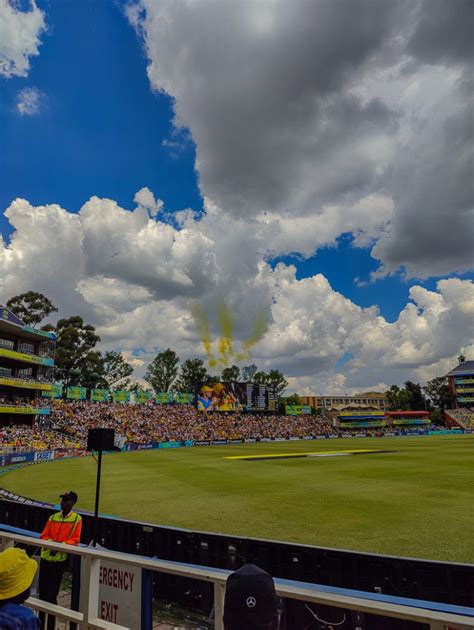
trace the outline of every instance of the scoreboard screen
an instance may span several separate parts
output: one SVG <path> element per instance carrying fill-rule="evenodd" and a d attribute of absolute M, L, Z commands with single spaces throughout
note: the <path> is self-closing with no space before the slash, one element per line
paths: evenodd
<path fill-rule="evenodd" d="M 196 406 L 199 411 L 211 412 L 213 411 L 224 412 L 276 412 L 276 397 L 274 387 L 270 385 L 251 383 L 220 383 L 205 383 L 199 384 L 196 388 Z"/>

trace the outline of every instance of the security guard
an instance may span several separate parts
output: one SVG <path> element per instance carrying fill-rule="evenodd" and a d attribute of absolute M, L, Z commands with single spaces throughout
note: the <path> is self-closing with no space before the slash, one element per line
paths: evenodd
<path fill-rule="evenodd" d="M 73 512 L 72 508 L 76 504 L 78 496 L 73 490 L 60 495 L 61 501 L 61 511 L 50 516 L 40 536 L 41 539 L 73 545 L 78 545 L 80 541 L 82 522 L 81 516 Z M 41 555 L 39 581 L 39 598 L 50 603 L 57 604 L 57 597 L 59 593 L 62 578 L 68 557 L 68 553 L 42 548 Z M 49 616 L 48 627 L 54 628 L 54 618 Z"/>

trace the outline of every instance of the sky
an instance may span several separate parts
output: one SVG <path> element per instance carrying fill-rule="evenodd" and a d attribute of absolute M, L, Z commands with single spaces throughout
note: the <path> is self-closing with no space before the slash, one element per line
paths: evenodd
<path fill-rule="evenodd" d="M 223 2 L 216 0 L 60 1 L 0 0 L 0 303 L 21 292 L 33 290 L 44 292 L 59 308 L 58 318 L 78 314 L 98 329 L 101 350 L 118 349 L 134 365 L 138 379 L 156 353 L 171 346 L 182 359 L 207 356 L 192 314 L 198 308 L 206 315 L 216 353 L 219 308 L 225 302 L 233 320 L 235 361 L 283 371 L 290 383 L 288 390 L 304 394 L 352 393 L 411 380 L 422 382 L 448 372 L 461 352 L 474 359 L 474 213 L 472 36 L 474 4 L 469 0 L 301 0 L 297 3 L 274 0 Z M 256 322 L 262 322 L 260 339 L 248 350 Z"/>

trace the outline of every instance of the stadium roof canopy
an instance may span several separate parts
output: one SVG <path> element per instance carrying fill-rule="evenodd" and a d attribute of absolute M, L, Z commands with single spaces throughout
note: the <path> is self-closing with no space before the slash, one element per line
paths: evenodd
<path fill-rule="evenodd" d="M 11 311 L 0 305 L 0 332 L 16 335 L 33 340 L 43 340 L 47 339 L 56 340 L 56 334 L 52 332 L 40 330 L 27 325 Z"/>
<path fill-rule="evenodd" d="M 464 361 L 448 373 L 446 376 L 455 376 L 467 374 L 474 374 L 474 361 Z"/>

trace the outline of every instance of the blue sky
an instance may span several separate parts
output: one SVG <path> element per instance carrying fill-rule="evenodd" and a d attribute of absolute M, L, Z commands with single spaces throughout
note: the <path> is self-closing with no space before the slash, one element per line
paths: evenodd
<path fill-rule="evenodd" d="M 255 4 L 235 13 L 228 4 L 218 8 L 222 15 L 213 15 L 212 3 L 204 2 L 185 8 L 181 3 L 141 1 L 139 13 L 126 15 L 125 4 L 117 1 L 86 2 L 73 0 L 66 2 L 36 1 L 46 24 L 46 32 L 37 31 L 38 55 L 26 51 L 30 67 L 20 76 L 0 76 L 0 140 L 1 146 L 0 229 L 6 245 L 15 231 L 2 212 L 19 196 L 34 206 L 59 204 L 68 213 L 76 214 L 90 197 L 110 198 L 129 211 L 136 207 L 135 194 L 145 186 L 164 202 L 164 210 L 172 213 L 188 208 L 205 217 L 204 199 L 219 207 L 220 216 L 248 222 L 252 233 L 262 225 L 261 209 L 269 210 L 282 232 L 263 231 L 255 245 L 261 255 L 268 234 L 268 249 L 277 253 L 273 259 L 263 255 L 275 271 L 278 262 L 296 266 L 295 282 L 322 273 L 334 290 L 361 308 L 376 305 L 387 322 L 396 322 L 407 305 L 411 286 L 423 287 L 436 296 L 438 279 L 473 279 L 464 251 L 468 250 L 456 222 L 465 210 L 457 199 L 452 199 L 453 216 L 444 224 L 445 208 L 438 209 L 428 193 L 430 172 L 419 171 L 411 183 L 399 178 L 404 168 L 416 171 L 403 156 L 403 147 L 397 138 L 412 133 L 415 148 L 418 130 L 409 128 L 415 111 L 422 111 L 412 88 L 400 101 L 400 75 L 394 79 L 395 90 L 385 79 L 374 78 L 369 66 L 380 51 L 381 63 L 388 63 L 376 29 L 407 29 L 406 23 L 394 24 L 387 7 L 372 16 L 370 54 L 343 48 L 346 19 L 335 2 L 329 28 L 336 28 L 335 44 L 327 59 L 335 83 L 328 86 L 312 65 L 332 38 L 319 42 L 309 33 L 308 73 L 297 46 L 289 46 L 287 54 L 279 41 L 297 42 L 312 19 L 297 15 L 294 22 L 279 22 L 280 3 L 272 16 Z M 442 54 L 443 65 L 436 66 L 436 51 L 425 36 L 423 50 L 409 43 L 406 53 L 397 49 L 393 55 L 413 54 L 411 70 L 425 94 L 431 87 L 435 70 L 440 102 L 432 106 L 446 118 L 434 122 L 440 130 L 453 113 L 442 108 L 456 102 L 455 84 L 460 65 L 448 66 L 449 52 Z M 212 213 L 202 227 L 203 236 L 230 242 L 209 255 L 226 274 L 238 258 L 238 235 L 246 233 L 235 223 L 235 239 L 231 222 L 215 222 Z M 136 271 L 95 268 L 89 255 L 87 283 L 110 277 L 152 290 Z M 40 91 L 39 111 L 22 115 L 16 105 L 24 88 Z M 344 343 L 332 358 L 334 371 L 348 369 L 358 353 Z M 315 112 L 326 119 L 328 135 L 318 138 L 306 104 L 319 101 Z M 359 63 L 361 78 L 357 93 L 339 66 Z M 147 353 L 144 339 L 128 339 L 128 348 L 134 355 Z M 287 217 L 301 220 L 301 249 Z M 452 223 L 454 235 L 446 248 L 437 241 Z M 219 45 L 219 26 L 228 20 L 233 28 Z M 246 243 L 241 257 L 256 264 L 251 244 Z M 333 217 L 326 207 L 336 208 L 333 228 L 321 222 L 321 216 Z M 103 317 L 83 302 L 84 317 Z M 20 286 L 29 280 L 11 275 L 9 286 Z M 73 309 L 74 299 L 58 295 L 55 299 Z M 296 39 L 289 30 L 300 19 L 301 23 Z M 368 212 L 356 210 L 362 203 L 374 208 Z M 39 277 L 39 287 L 48 287 L 48 279 Z M 453 340 L 452 353 L 465 342 Z M 178 130 L 172 120 L 175 113 L 182 125 Z M 315 133 L 314 148 L 304 143 Z M 316 2 L 304 11 L 318 11 Z M 411 279 L 404 277 L 403 269 L 410 269 Z M 278 69 L 273 83 L 272 64 Z M 116 310 L 118 322 L 125 310 Z M 161 342 L 154 340 L 150 347 L 160 347 Z M 307 236 L 314 229 L 314 244 Z M 169 94 L 158 88 L 166 84 Z M 19 9 L 29 10 L 27 1 Z M 159 30 L 167 22 L 169 31 Z"/>
<path fill-rule="evenodd" d="M 28 79 L 14 78 L 2 81 L 1 88 L 3 93 L 0 124 L 2 145 L 10 148 L 1 157 L 3 183 L 0 193 L 1 207 L 6 208 L 14 197 L 23 196 L 34 204 L 58 203 L 75 213 L 92 194 L 116 199 L 125 208 L 133 208 L 133 195 L 143 186 L 159 190 L 171 211 L 188 207 L 199 209 L 202 205 L 194 171 L 194 147 L 192 142 L 182 142 L 179 151 L 172 152 L 161 144 L 166 140 L 172 141 L 170 97 L 153 93 L 146 75 L 146 60 L 135 33 L 126 20 L 119 4 L 112 2 L 39 2 L 39 6 L 47 9 L 49 31 L 42 44 L 40 58 L 34 59 Z M 17 91 L 26 85 L 33 86 L 48 96 L 44 109 L 39 116 L 19 116 L 15 106 Z M 9 228 L 2 216 L 2 233 Z"/>

